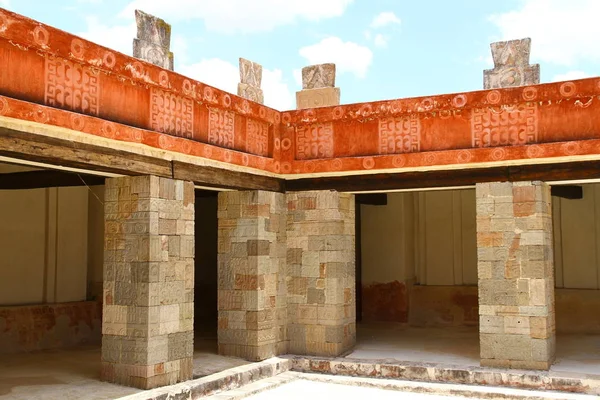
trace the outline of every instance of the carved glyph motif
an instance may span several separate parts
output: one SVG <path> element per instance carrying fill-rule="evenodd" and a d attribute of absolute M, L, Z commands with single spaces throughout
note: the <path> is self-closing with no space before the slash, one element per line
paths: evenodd
<path fill-rule="evenodd" d="M 267 123 L 250 119 L 247 119 L 246 128 L 247 126 L 246 132 L 247 136 L 246 141 L 247 152 L 253 154 L 261 156 L 268 156 L 268 127 Z"/>
<path fill-rule="evenodd" d="M 231 112 L 218 109 L 209 109 L 209 118 L 208 143 L 227 148 L 233 148 L 234 144 L 234 114 Z"/>
<path fill-rule="evenodd" d="M 301 160 L 309 159 L 328 158 L 333 157 L 333 127 L 331 123 L 321 123 L 311 125 L 298 127 L 296 133 L 296 159 Z"/>
<path fill-rule="evenodd" d="M 522 105 L 498 108 L 492 107 L 484 109 L 474 109 L 471 120 L 472 136 L 472 143 L 473 147 L 488 147 L 514 145 L 521 145 L 537 142 L 538 130 L 538 118 L 537 105 Z"/>
<path fill-rule="evenodd" d="M 529 65 L 531 44 L 531 38 L 525 38 L 523 39 L 491 43 L 490 46 L 495 67 L 514 66 L 524 66 Z"/>
<path fill-rule="evenodd" d="M 388 154 L 414 152 L 420 151 L 420 122 L 416 114 L 408 116 L 383 118 L 379 120 L 379 154 Z"/>
<path fill-rule="evenodd" d="M 304 67 L 302 70 L 302 81 L 303 89 L 312 89 L 330 87 L 335 87 L 335 79 L 336 69 L 335 64 L 331 63 L 321 64 Z"/>
<path fill-rule="evenodd" d="M 139 10 L 135 10 L 135 14 L 137 29 L 137 38 L 134 38 L 133 49 L 133 53 L 134 57 L 139 58 L 166 69 L 173 70 L 173 54 L 170 50 L 171 26 L 161 19 L 145 13 Z"/>
<path fill-rule="evenodd" d="M 328 88 L 312 89 L 303 90 L 296 93 L 297 109 L 302 109 L 322 107 L 332 106 L 340 104 L 340 88 Z"/>
<path fill-rule="evenodd" d="M 99 111 L 99 81 L 97 76 L 88 68 L 68 60 L 56 58 L 48 55 L 45 62 L 45 104 L 50 106 L 62 108 L 93 115 L 97 115 Z"/>
<path fill-rule="evenodd" d="M 256 88 L 260 88 L 262 81 L 262 66 L 259 64 L 248 60 L 243 58 L 239 58 L 240 83 L 246 84 L 252 86 Z"/>
<path fill-rule="evenodd" d="M 484 71 L 484 89 L 513 87 L 537 84 L 540 82 L 539 64 L 529 65 L 530 56 L 531 40 L 530 38 L 492 43 L 490 45 L 494 62 L 494 69 Z"/>
<path fill-rule="evenodd" d="M 151 128 L 156 131 L 182 137 L 189 138 L 193 138 L 193 100 L 155 88 L 151 88 L 151 108 L 150 112 L 151 120 Z"/>

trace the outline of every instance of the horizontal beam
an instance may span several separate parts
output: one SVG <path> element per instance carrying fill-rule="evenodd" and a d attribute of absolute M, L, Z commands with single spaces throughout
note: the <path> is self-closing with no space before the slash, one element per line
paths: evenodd
<path fill-rule="evenodd" d="M 423 189 L 449 187 L 472 186 L 478 183 L 486 182 L 527 181 L 554 181 L 592 179 L 600 179 L 600 161 L 584 161 L 580 162 L 574 162 L 550 164 L 541 164 L 522 166 L 509 166 L 455 170 L 407 172 L 403 173 L 384 173 L 368 175 L 359 175 L 335 177 L 309 178 L 286 181 L 286 191 L 329 190 L 336 190 L 342 192 L 388 191 L 410 189 Z"/>
<path fill-rule="evenodd" d="M 0 156 L 65 167 L 83 169 L 107 173 L 113 173 L 125 175 L 151 175 L 191 181 L 200 186 L 241 190 L 261 190 L 283 192 L 285 185 L 282 179 L 248 173 L 161 159 L 100 146 L 82 143 L 20 131 L 0 126 Z"/>
<path fill-rule="evenodd" d="M 276 192 L 285 192 L 285 185 L 283 179 L 218 168 L 207 166 L 201 166 L 177 161 L 173 161 L 173 178 L 187 181 L 191 181 L 201 186 L 240 190 L 262 190 Z"/>
<path fill-rule="evenodd" d="M 39 171 L 32 171 L 8 173 L 0 174 L 0 190 L 36 189 L 40 188 L 61 187 L 87 186 L 104 185 L 105 178 L 100 176 L 79 174 L 75 173 L 53 170 L 41 170 Z"/>
<path fill-rule="evenodd" d="M 171 161 L 169 161 L 127 152 L 106 147 L 82 143 L 15 130 L 0 126 L 0 155 L 20 159 L 73 168 L 81 168 L 95 171 L 129 175 L 153 175 L 167 177 L 172 177 Z"/>

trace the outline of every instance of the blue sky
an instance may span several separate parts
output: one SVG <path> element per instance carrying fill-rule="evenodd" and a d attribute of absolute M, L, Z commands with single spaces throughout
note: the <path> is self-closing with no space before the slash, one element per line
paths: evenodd
<path fill-rule="evenodd" d="M 175 54 L 175 71 L 231 92 L 236 92 L 238 56 L 247 58 L 264 65 L 263 86 L 266 104 L 281 110 L 295 108 L 295 91 L 301 89 L 300 68 L 314 63 L 335 62 L 338 70 L 337 85 L 341 88 L 342 104 L 482 89 L 482 70 L 493 66 L 489 46 L 492 41 L 532 37 L 532 62 L 541 64 L 541 82 L 572 79 L 598 75 L 600 68 L 600 51 L 596 42 L 600 34 L 597 18 L 600 13 L 600 0 L 453 0 L 147 0 L 0 0 L 0 6 L 131 55 L 132 40 L 135 35 L 134 9 L 138 8 L 164 19 L 173 25 L 172 49 Z"/>

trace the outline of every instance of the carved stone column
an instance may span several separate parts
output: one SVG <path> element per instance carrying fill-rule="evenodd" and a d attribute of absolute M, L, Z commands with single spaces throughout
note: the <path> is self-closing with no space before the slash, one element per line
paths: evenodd
<path fill-rule="evenodd" d="M 540 68 L 539 64 L 529 65 L 530 59 L 531 38 L 524 38 L 524 39 L 490 43 L 494 64 L 494 69 L 484 71 L 484 89 L 489 89 L 513 87 L 532 85 L 540 83 Z"/>
<path fill-rule="evenodd" d="M 340 105 L 340 89 L 335 86 L 335 79 L 336 69 L 335 64 L 329 63 L 327 64 L 321 64 L 304 67 L 302 70 L 302 82 L 303 90 L 296 93 L 297 109 L 302 109 Z"/>
<path fill-rule="evenodd" d="M 239 59 L 240 81 L 238 85 L 238 96 L 248 99 L 257 103 L 263 104 L 264 102 L 263 90 L 261 89 L 262 75 L 262 67 L 260 64 L 241 58 Z"/>
<path fill-rule="evenodd" d="M 106 381 L 144 389 L 175 384 L 192 378 L 194 276 L 194 190 L 193 183 L 152 176 L 137 176 L 107 179 L 105 186 L 105 234 L 102 341 L 102 361 L 101 378 Z"/>
<path fill-rule="evenodd" d="M 539 182 L 506 182 L 480 183 L 476 184 L 478 267 L 481 365 L 493 367 L 549 370 L 555 356 L 555 316 L 552 225 L 550 188 L 546 183 Z"/>
<path fill-rule="evenodd" d="M 166 69 L 173 70 L 173 54 L 170 50 L 171 26 L 161 19 L 136 9 L 135 13 L 137 28 L 137 38 L 134 38 L 133 45 L 133 56 Z"/>

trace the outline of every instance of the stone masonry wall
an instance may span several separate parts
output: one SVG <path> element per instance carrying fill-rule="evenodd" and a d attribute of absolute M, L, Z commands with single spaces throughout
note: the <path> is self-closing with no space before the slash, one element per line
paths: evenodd
<path fill-rule="evenodd" d="M 555 325 L 551 203 L 550 186 L 541 182 L 502 183 L 482 183 L 476 185 L 480 336 L 481 364 L 485 366 L 532 369 L 548 369 L 554 360 L 555 348 Z"/>
<path fill-rule="evenodd" d="M 288 333 L 290 344 L 289 352 L 293 354 L 307 355 L 338 356 L 349 350 L 355 343 L 356 338 L 355 315 L 355 207 L 353 195 L 331 191 L 287 193 L 287 237 Z"/>
<path fill-rule="evenodd" d="M 285 265 L 285 194 L 261 191 L 233 192 L 219 192 L 218 207 L 218 337 L 220 354 L 239 357 L 253 361 L 261 360 L 287 352 L 286 326 L 287 322 L 286 306 Z"/>
<path fill-rule="evenodd" d="M 102 379 L 110 382 L 147 389 L 192 379 L 194 272 L 194 188 L 192 183 L 151 176 L 138 176 L 107 179 L 105 190 L 105 239 L 102 341 Z"/>

